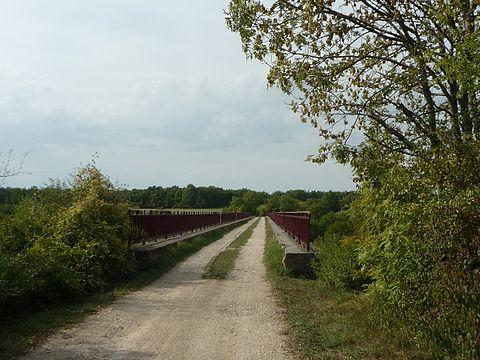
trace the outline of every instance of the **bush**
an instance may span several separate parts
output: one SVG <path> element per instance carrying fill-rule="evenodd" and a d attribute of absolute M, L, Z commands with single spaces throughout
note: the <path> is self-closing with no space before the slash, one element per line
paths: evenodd
<path fill-rule="evenodd" d="M 13 308 L 32 307 L 78 297 L 106 287 L 123 277 L 131 270 L 133 259 L 129 244 L 132 227 L 128 214 L 128 207 L 121 199 L 111 182 L 105 177 L 92 164 L 78 170 L 69 186 L 57 183 L 45 189 L 40 190 L 31 198 L 23 201 L 16 208 L 12 216 L 0 223 L 0 313 L 5 313 Z"/>
<path fill-rule="evenodd" d="M 368 278 L 361 268 L 358 262 L 358 255 L 357 246 L 354 240 L 354 234 L 355 226 L 349 213 L 345 211 L 338 213 L 330 213 L 324 216 L 320 219 L 319 223 L 323 230 L 322 234 L 315 242 L 315 246 L 319 249 L 313 264 L 317 277 L 327 285 L 332 288 L 350 291 L 355 290 L 361 290 L 364 284 L 368 283 Z"/>
<path fill-rule="evenodd" d="M 267 205 L 263 204 L 263 205 L 258 206 L 256 210 L 256 214 L 259 216 L 266 216 L 269 212 L 269 207 Z"/>
<path fill-rule="evenodd" d="M 427 157 L 416 159 L 408 165 L 393 166 L 381 176 L 375 184 L 364 186 L 353 210 L 361 218 L 363 239 L 361 261 L 375 281 L 370 287 L 370 291 L 376 298 L 385 320 L 399 318 L 409 325 L 415 338 L 422 338 L 437 349 L 438 356 L 456 358 L 480 358 L 480 183 L 480 149 L 472 144 L 461 148 L 446 148 L 433 152 Z"/>

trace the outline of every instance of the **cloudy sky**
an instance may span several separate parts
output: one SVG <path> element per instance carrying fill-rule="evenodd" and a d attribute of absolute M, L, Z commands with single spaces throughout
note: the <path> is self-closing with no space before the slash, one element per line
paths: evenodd
<path fill-rule="evenodd" d="M 321 166 L 305 162 L 306 155 L 314 153 L 320 142 L 315 129 L 299 122 L 284 104 L 285 99 L 276 89 L 266 89 L 266 66 L 245 59 L 238 36 L 228 31 L 225 25 L 223 11 L 227 6 L 228 0 L 175 0 L 88 0 L 76 1 L 54 0 L 3 0 L 0 22 L 0 140 L 2 156 L 12 148 L 17 159 L 29 150 L 23 169 L 30 173 L 7 180 L 8 186 L 28 186 L 44 184 L 49 178 L 63 178 L 80 164 L 89 162 L 93 154 L 98 153 L 97 164 L 114 180 L 129 187 L 145 187 L 151 185 L 213 185 L 230 188 L 245 187 L 268 191 L 292 189 L 342 190 L 354 188 L 349 169 L 332 163 Z"/>

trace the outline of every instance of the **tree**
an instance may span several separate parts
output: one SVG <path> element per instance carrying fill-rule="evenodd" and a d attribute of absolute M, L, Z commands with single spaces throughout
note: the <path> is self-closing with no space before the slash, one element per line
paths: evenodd
<path fill-rule="evenodd" d="M 182 197 L 181 206 L 188 208 L 191 208 L 196 206 L 197 198 L 197 190 L 195 186 L 191 184 L 189 184 L 183 189 L 182 190 Z"/>
<path fill-rule="evenodd" d="M 299 209 L 299 205 L 297 200 L 291 196 L 285 194 L 281 196 L 280 201 L 280 211 L 288 212 L 289 211 L 295 211 Z"/>
<path fill-rule="evenodd" d="M 259 206 L 265 203 L 266 194 L 264 193 L 254 191 L 250 190 L 246 190 L 241 196 L 235 196 L 232 200 L 228 208 L 226 208 L 230 211 L 240 211 L 245 212 L 256 213 Z"/>
<path fill-rule="evenodd" d="M 317 156 L 311 156 L 312 160 L 322 162 L 330 155 L 341 161 L 351 160 L 372 146 L 384 155 L 396 155 L 399 160 L 410 159 L 436 147 L 480 140 L 479 90 L 480 67 L 479 24 L 479 2 L 471 0 L 398 0 L 394 1 L 374 0 L 278 0 L 267 6 L 258 0 L 232 0 L 229 5 L 226 20 L 229 28 L 240 35 L 244 51 L 248 56 L 269 64 L 268 83 L 279 87 L 293 98 L 291 108 L 300 115 L 301 121 L 311 123 L 325 141 Z M 365 139 L 360 146 L 349 142 L 355 132 L 361 132 Z M 362 164 L 354 163 L 358 171 Z"/>
<path fill-rule="evenodd" d="M 17 175 L 24 174 L 23 168 L 24 162 L 29 152 L 25 153 L 25 154 L 18 165 L 19 166 L 15 166 L 13 156 L 13 150 L 10 150 L 7 155 L 2 158 L 0 153 L 0 185 L 3 185 L 6 179 Z"/>
<path fill-rule="evenodd" d="M 269 209 L 267 205 L 266 204 L 262 204 L 257 207 L 256 214 L 260 216 L 265 216 L 269 213 Z"/>
<path fill-rule="evenodd" d="M 351 210 L 355 215 L 357 249 L 362 267 L 373 279 L 369 291 L 381 306 L 384 320 L 403 320 L 411 330 L 413 338 L 423 338 L 431 342 L 437 358 L 479 358 L 480 255 L 478 251 L 480 236 L 480 185 L 480 109 L 479 105 L 480 61 L 479 0 L 275 0 L 266 5 L 258 0 L 231 0 L 227 14 L 227 26 L 240 35 L 245 54 L 269 64 L 268 84 L 277 86 L 292 98 L 291 107 L 306 122 L 317 128 L 325 143 L 311 160 L 323 163 L 330 155 L 341 162 L 350 162 L 355 170 L 361 191 Z M 330 196 L 323 201 L 326 209 L 334 197 Z"/>

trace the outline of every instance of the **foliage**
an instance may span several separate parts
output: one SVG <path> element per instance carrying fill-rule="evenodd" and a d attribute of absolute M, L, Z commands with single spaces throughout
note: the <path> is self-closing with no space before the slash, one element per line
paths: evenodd
<path fill-rule="evenodd" d="M 323 236 L 332 222 L 338 222 L 335 213 L 348 209 L 355 196 L 356 192 L 336 192 L 330 191 L 325 193 L 317 199 L 308 198 L 302 205 L 303 210 L 310 211 L 311 215 L 310 226 L 310 238 L 315 239 L 320 236 Z"/>
<path fill-rule="evenodd" d="M 0 188 L 0 215 L 8 215 L 12 213 L 16 205 L 17 205 L 24 199 L 33 195 L 38 189 L 34 188 L 27 189 L 19 188 Z"/>
<path fill-rule="evenodd" d="M 254 213 L 258 211 L 259 206 L 266 205 L 269 211 L 289 211 L 306 210 L 311 211 L 314 216 L 320 216 L 332 211 L 337 211 L 348 207 L 355 195 L 354 191 L 348 192 L 291 190 L 284 192 L 277 191 L 271 194 L 244 189 L 236 190 L 227 190 L 215 187 L 196 187 L 188 184 L 185 188 L 175 187 L 165 188 L 152 186 L 146 189 L 118 190 L 122 197 L 133 206 L 144 208 L 227 208 L 234 210 L 249 209 Z M 28 189 L 16 188 L 0 188 L 0 214 L 11 214 L 14 208 L 24 199 L 48 190 L 48 187 L 44 189 L 32 188 Z M 255 204 L 259 204 L 256 209 L 252 209 Z"/>
<path fill-rule="evenodd" d="M 432 151 L 429 155 L 411 162 L 408 166 L 390 166 L 372 183 L 363 185 L 360 198 L 352 209 L 361 219 L 363 237 L 361 262 L 375 281 L 370 289 L 377 299 L 387 319 L 400 318 L 409 324 L 415 337 L 425 338 L 438 348 L 439 357 L 478 358 L 480 354 L 480 189 L 478 181 L 480 174 L 480 149 L 478 144 L 472 144 Z"/>
<path fill-rule="evenodd" d="M 292 337 L 291 346 L 300 353 L 298 359 L 428 359 L 432 358 L 427 349 L 417 347 L 413 340 L 399 323 L 391 323 L 389 327 L 385 327 L 378 321 L 369 294 L 361 293 L 348 293 L 325 287 L 320 281 L 294 277 L 290 276 L 282 264 L 283 250 L 267 223 L 264 256 L 267 269 L 267 274 L 277 297 L 285 310 L 285 317 L 289 326 L 288 336 Z"/>
<path fill-rule="evenodd" d="M 480 70 L 479 2 L 452 0 L 446 1 L 425 0 L 420 2 L 409 0 L 387 1 L 365 0 L 358 1 L 338 0 L 323 1 L 307 0 L 279 0 L 267 3 L 257 0 L 231 0 L 227 14 L 227 25 L 233 31 L 238 32 L 246 55 L 269 64 L 268 83 L 279 87 L 293 98 L 291 109 L 300 115 L 301 121 L 311 123 L 319 132 L 325 143 L 314 160 L 321 162 L 331 155 L 342 161 L 356 155 L 357 142 L 346 146 L 354 133 L 362 132 L 369 141 L 379 145 L 384 153 L 418 155 L 451 139 L 461 143 L 464 139 L 478 139 L 480 132 L 480 118 L 478 114 L 478 98 Z"/>
<path fill-rule="evenodd" d="M 478 96 L 480 89 L 480 2 L 449 0 L 445 1 L 307 0 L 278 0 L 265 3 L 258 0 L 231 0 L 227 14 L 227 27 L 239 33 L 246 55 L 269 64 L 268 83 L 279 87 L 292 97 L 291 109 L 305 122 L 311 123 L 318 131 L 324 143 L 312 160 L 322 162 L 331 156 L 343 163 L 350 163 L 362 190 L 352 214 L 358 220 L 361 245 L 361 262 L 374 281 L 370 287 L 387 319 L 403 319 L 410 327 L 416 339 L 426 338 L 438 349 L 438 357 L 480 358 L 479 288 L 480 240 L 480 189 L 478 185 L 480 162 L 480 109 Z M 332 252 L 336 245 L 332 237 L 330 245 Z M 337 238 L 338 249 L 342 249 L 342 242 Z M 319 231 L 325 231 L 316 218 Z"/>
<path fill-rule="evenodd" d="M 259 216 L 265 216 L 269 213 L 269 209 L 268 205 L 263 204 L 257 207 L 257 209 L 256 214 Z"/>
<path fill-rule="evenodd" d="M 4 313 L 12 308 L 31 307 L 77 297 L 90 293 L 94 290 L 104 288 L 130 271 L 133 259 L 129 246 L 131 227 L 127 204 L 122 201 L 112 183 L 92 164 L 78 170 L 70 184 L 55 183 L 21 202 L 14 211 L 11 217 L 3 219 L 0 225 L 0 313 Z"/>
<path fill-rule="evenodd" d="M 361 290 L 369 280 L 365 273 L 362 271 L 358 261 L 357 241 L 355 239 L 355 230 L 357 226 L 353 220 L 349 212 L 340 212 L 338 213 L 329 213 L 320 219 L 323 229 L 322 234 L 315 240 L 315 245 L 319 250 L 316 255 L 316 259 L 313 264 L 316 274 L 321 281 L 333 289 L 338 289 L 350 291 Z"/>
<path fill-rule="evenodd" d="M 266 196 L 267 194 L 249 190 L 244 192 L 242 196 L 237 196 L 233 198 L 227 210 L 232 211 L 248 212 L 252 213 L 256 213 L 257 209 L 260 205 L 264 204 Z"/>
<path fill-rule="evenodd" d="M 121 190 L 126 199 L 135 206 L 142 208 L 155 208 L 159 209 L 180 208 L 188 208 L 205 209 L 222 208 L 228 206 L 232 200 L 234 196 L 241 196 L 247 189 L 234 190 L 224 189 L 212 186 L 206 187 L 197 187 L 190 184 L 183 188 L 177 186 L 169 187 L 152 186 L 144 189 Z"/>

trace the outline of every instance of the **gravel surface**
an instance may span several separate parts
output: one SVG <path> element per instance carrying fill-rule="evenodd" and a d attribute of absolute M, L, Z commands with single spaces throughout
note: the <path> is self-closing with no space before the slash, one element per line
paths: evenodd
<path fill-rule="evenodd" d="M 273 295 L 266 280 L 263 261 L 264 231 L 265 220 L 261 219 L 254 230 L 252 237 L 242 250 L 232 274 L 225 280 L 203 279 L 201 277 L 208 262 L 221 251 L 243 231 L 252 224 L 253 220 L 231 232 L 218 241 L 207 246 L 178 265 L 150 286 L 122 298 L 76 325 L 56 333 L 37 349 L 27 354 L 23 359 L 216 359 L 289 359 L 293 357 L 286 347 L 286 330 L 280 310 L 275 305 Z"/>

